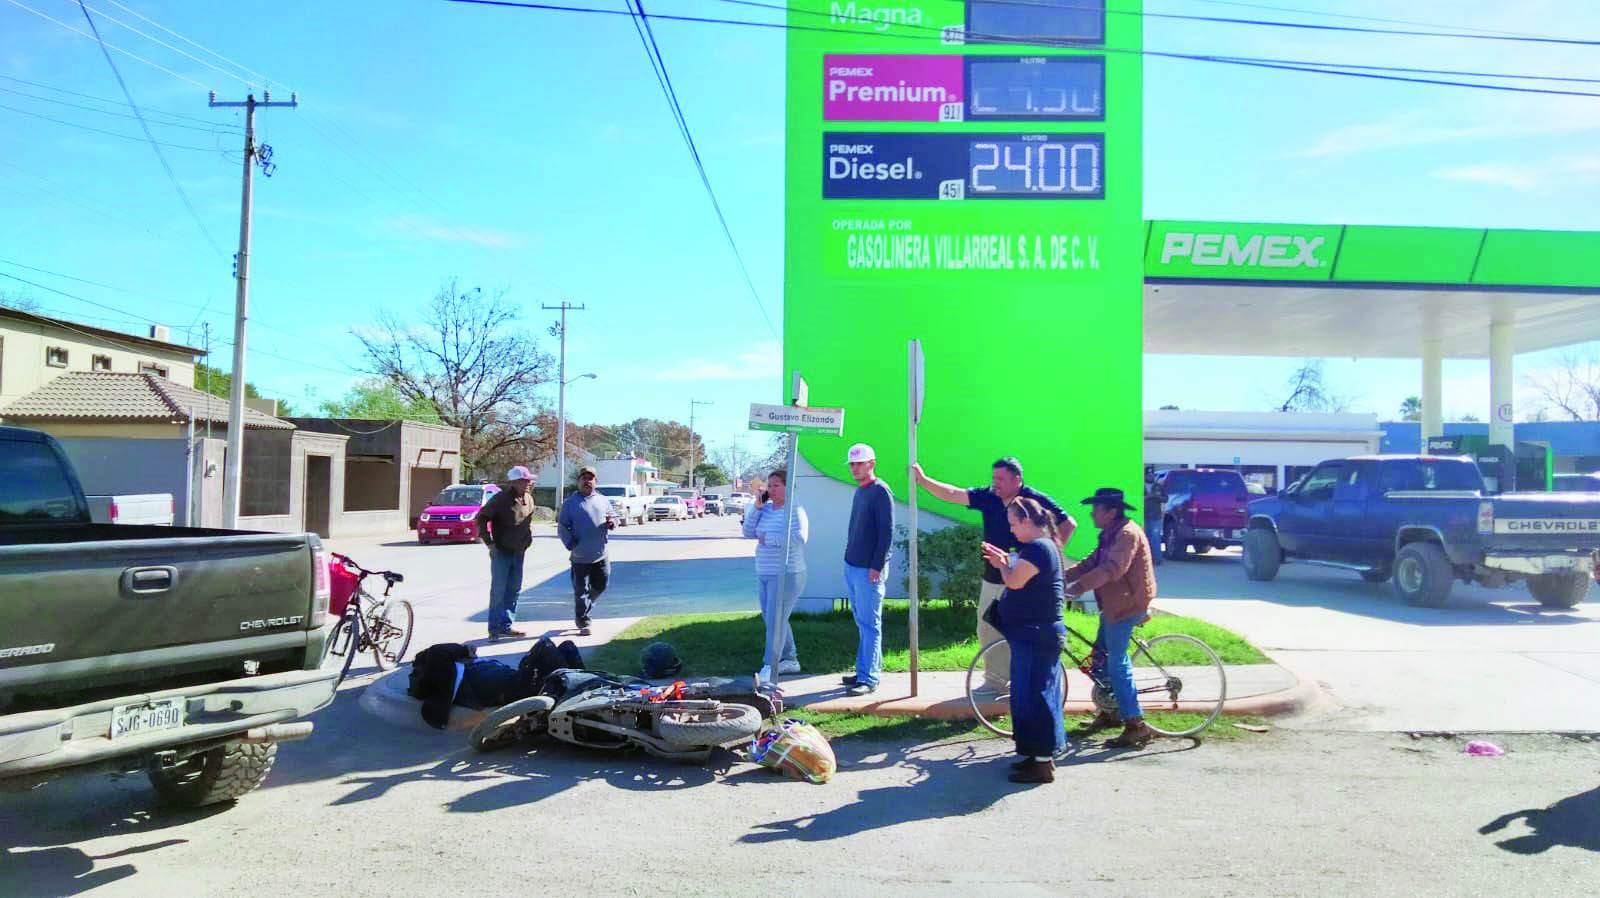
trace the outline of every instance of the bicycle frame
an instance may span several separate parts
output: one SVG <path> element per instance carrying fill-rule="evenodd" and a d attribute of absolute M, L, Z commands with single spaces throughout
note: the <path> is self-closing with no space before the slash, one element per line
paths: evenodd
<path fill-rule="evenodd" d="M 1112 694 L 1112 688 L 1105 677 L 1096 673 L 1096 667 L 1104 664 L 1104 652 L 1096 643 L 1071 627 L 1066 626 L 1068 637 L 1063 653 L 1081 673 L 1088 677 L 1095 688 L 1108 697 Z M 1170 701 L 1178 700 L 1173 687 L 1175 682 L 1181 682 L 1174 677 L 1157 661 L 1149 650 L 1148 644 L 1136 635 L 1130 639 L 1129 652 L 1130 660 L 1140 652 L 1161 675 L 1164 684 L 1135 689 L 1137 695 L 1143 696 L 1166 692 Z M 1073 636 L 1081 643 L 1090 647 L 1090 651 L 1081 657 L 1073 650 L 1072 641 Z M 1095 697 L 1097 708 L 1102 702 Z"/>

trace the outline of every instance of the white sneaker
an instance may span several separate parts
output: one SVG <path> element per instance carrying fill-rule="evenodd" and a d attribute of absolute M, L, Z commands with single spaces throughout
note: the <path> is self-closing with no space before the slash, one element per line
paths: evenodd
<path fill-rule="evenodd" d="M 802 673 L 802 669 L 800 663 L 796 660 L 781 661 L 777 671 L 781 675 L 793 675 Z"/>

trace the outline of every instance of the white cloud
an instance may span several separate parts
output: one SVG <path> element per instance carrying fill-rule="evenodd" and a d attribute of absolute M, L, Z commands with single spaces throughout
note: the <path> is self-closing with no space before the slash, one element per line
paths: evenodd
<path fill-rule="evenodd" d="M 512 249 L 526 245 L 526 240 L 520 235 L 488 228 L 466 228 L 450 226 L 415 215 L 405 215 L 385 219 L 383 223 L 386 228 L 399 235 L 416 239 L 469 244 L 491 249 Z"/>
<path fill-rule="evenodd" d="M 1550 192 L 1600 184 L 1600 156 L 1566 156 L 1521 163 L 1499 162 L 1485 162 L 1439 169 L 1432 173 L 1436 178 L 1502 187 L 1523 192 Z"/>
<path fill-rule="evenodd" d="M 653 379 L 660 381 L 735 381 L 776 380 L 781 373 L 782 347 L 778 341 L 766 341 L 729 359 L 705 358 L 694 358 L 654 374 Z"/>

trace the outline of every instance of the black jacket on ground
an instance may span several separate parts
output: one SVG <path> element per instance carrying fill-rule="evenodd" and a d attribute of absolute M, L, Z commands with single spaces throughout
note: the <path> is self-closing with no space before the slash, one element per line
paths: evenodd
<path fill-rule="evenodd" d="M 480 510 L 476 518 L 480 531 L 480 538 L 486 543 L 500 550 L 517 553 L 525 552 L 531 544 L 532 536 L 531 532 L 532 516 L 526 517 L 520 525 L 516 522 L 514 501 L 510 489 L 503 489 L 488 500 Z"/>

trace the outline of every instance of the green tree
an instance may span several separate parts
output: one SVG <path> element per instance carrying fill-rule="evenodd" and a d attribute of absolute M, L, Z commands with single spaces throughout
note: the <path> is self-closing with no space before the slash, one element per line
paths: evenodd
<path fill-rule="evenodd" d="M 705 487 L 718 486 L 729 483 L 729 478 L 723 468 L 716 464 L 707 462 L 697 465 L 694 473 L 696 482 Z"/>
<path fill-rule="evenodd" d="M 231 399 L 232 379 L 231 373 L 225 372 L 203 362 L 197 362 L 194 371 L 194 387 L 199 390 L 224 399 Z M 250 399 L 259 399 L 266 398 L 254 384 L 247 381 L 245 385 L 245 398 Z M 295 410 L 286 400 L 278 399 L 278 417 L 287 417 L 295 414 Z"/>
<path fill-rule="evenodd" d="M 323 401 L 319 407 L 320 413 L 329 417 L 386 420 L 398 419 L 433 424 L 443 423 L 435 407 L 425 398 L 407 398 L 391 383 L 379 378 L 365 378 L 352 385 L 341 399 Z"/>
<path fill-rule="evenodd" d="M 1422 420 L 1422 410 L 1420 397 L 1414 396 L 1410 396 L 1403 401 L 1400 407 L 1401 421 L 1416 422 Z"/>

